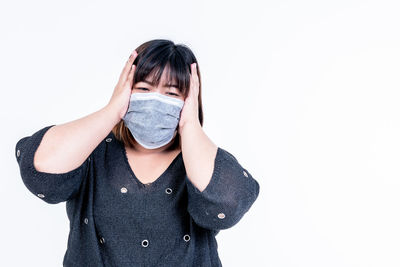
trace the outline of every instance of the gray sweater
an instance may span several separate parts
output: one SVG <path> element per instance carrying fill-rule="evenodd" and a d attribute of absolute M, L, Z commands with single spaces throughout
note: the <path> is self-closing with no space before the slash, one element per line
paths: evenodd
<path fill-rule="evenodd" d="M 226 229 L 235 225 L 250 208 L 259 195 L 259 184 L 247 170 L 243 168 L 232 154 L 218 146 L 214 168 L 210 182 L 204 191 L 200 192 L 187 177 L 181 152 L 158 179 L 149 184 L 144 184 L 138 180 L 130 167 L 123 143 L 116 139 L 111 131 L 80 166 L 66 173 L 57 174 L 42 172 L 35 169 L 33 163 L 34 154 L 47 130 L 54 125 L 50 125 L 39 130 L 32 135 L 21 138 L 16 144 L 15 153 L 24 185 L 36 196 L 47 203 L 54 204 L 66 201 L 66 210 L 70 225 L 67 248 L 63 261 L 63 266 L 84 267 L 114 266 L 118 267 L 131 266 L 197 266 L 222 266 L 217 250 L 218 246 L 215 237 L 221 229 Z"/>

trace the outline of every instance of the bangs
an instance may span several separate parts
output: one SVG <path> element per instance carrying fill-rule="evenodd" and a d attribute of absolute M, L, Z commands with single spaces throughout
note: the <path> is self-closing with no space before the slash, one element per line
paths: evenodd
<path fill-rule="evenodd" d="M 168 86 L 169 85 L 177 85 L 179 91 L 186 97 L 190 86 L 190 62 L 186 62 L 177 49 L 173 50 L 169 50 L 163 49 L 164 50 L 152 51 L 145 51 L 141 56 L 136 58 L 133 64 L 135 64 L 136 68 L 134 76 L 133 84 L 146 80 L 152 82 L 154 86 L 158 86 L 162 75 L 164 71 L 167 71 L 166 76 Z"/>

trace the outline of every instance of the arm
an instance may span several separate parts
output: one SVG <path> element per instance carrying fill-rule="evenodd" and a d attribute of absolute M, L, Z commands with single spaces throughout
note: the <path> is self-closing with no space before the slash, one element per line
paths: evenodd
<path fill-rule="evenodd" d="M 179 131 L 182 142 L 182 155 L 187 175 L 185 179 L 188 192 L 188 205 L 187 209 L 195 223 L 204 228 L 214 230 L 216 235 L 222 229 L 226 229 L 236 224 L 243 216 L 247 212 L 258 196 L 259 192 L 259 184 L 250 174 L 247 170 L 243 168 L 232 154 L 212 143 L 202 129 L 199 119 L 199 106 L 198 102 L 199 94 L 199 81 L 197 63 L 191 63 L 191 70 L 190 89 L 182 110 L 179 125 Z"/>
<path fill-rule="evenodd" d="M 259 184 L 246 169 L 243 168 L 232 154 L 220 147 L 215 146 L 209 138 L 207 137 L 199 123 L 188 123 L 181 129 L 182 143 L 182 153 L 187 175 L 185 179 L 188 191 L 188 212 L 196 223 L 201 227 L 214 230 L 218 230 L 230 228 L 238 222 L 250 208 L 257 198 L 259 193 Z"/>
<path fill-rule="evenodd" d="M 46 132 L 40 145 L 37 149 L 34 159 L 34 165 L 37 170 L 42 172 L 57 173 L 66 173 L 76 168 L 82 164 L 105 137 L 119 121 L 116 115 L 108 105 L 98 111 L 84 117 L 64 124 L 53 126 Z"/>
<path fill-rule="evenodd" d="M 20 170 L 21 176 L 25 185 L 32 193 L 41 198 L 48 203 L 54 204 L 71 199 L 78 192 L 83 179 L 87 176 L 89 156 L 100 143 L 111 131 L 115 125 L 119 122 L 126 112 L 128 107 L 132 88 L 132 84 L 136 67 L 133 63 L 138 54 L 134 51 L 126 62 L 112 96 L 107 105 L 100 110 L 84 117 L 64 124 L 48 126 L 38 131 L 31 136 L 24 137 L 17 142 L 15 149 L 15 154 Z"/>
<path fill-rule="evenodd" d="M 64 124 L 47 126 L 34 133 L 33 135 L 21 138 L 17 143 L 15 149 L 15 155 L 19 166 L 22 179 L 26 187 L 34 194 L 46 202 L 51 204 L 55 204 L 70 199 L 78 192 L 81 182 L 85 178 L 87 173 L 89 156 L 98 145 L 107 135 L 118 121 L 118 115 L 109 104 L 100 110 L 84 117 Z"/>

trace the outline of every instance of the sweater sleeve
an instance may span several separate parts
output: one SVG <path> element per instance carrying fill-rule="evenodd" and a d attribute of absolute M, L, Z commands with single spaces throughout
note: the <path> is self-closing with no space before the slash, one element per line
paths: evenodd
<path fill-rule="evenodd" d="M 188 191 L 188 205 L 187 209 L 194 222 L 201 227 L 219 232 L 219 230 L 229 228 L 235 225 L 244 215 L 250 208 L 257 198 L 259 193 L 259 184 L 246 169 L 242 167 L 235 157 L 230 153 L 222 148 L 218 147 L 214 163 L 214 167 L 211 179 L 205 190 L 201 191 L 185 176 L 186 183 Z"/>
<path fill-rule="evenodd" d="M 50 204 L 56 204 L 73 198 L 79 190 L 81 182 L 87 175 L 90 157 L 79 166 L 71 171 L 64 173 L 50 173 L 38 171 L 34 166 L 33 162 L 35 153 L 37 150 L 45 133 L 54 125 L 47 126 L 39 130 L 32 135 L 21 138 L 16 144 L 15 151 L 16 160 L 19 166 L 20 174 L 24 184 L 30 192 L 44 201 Z"/>

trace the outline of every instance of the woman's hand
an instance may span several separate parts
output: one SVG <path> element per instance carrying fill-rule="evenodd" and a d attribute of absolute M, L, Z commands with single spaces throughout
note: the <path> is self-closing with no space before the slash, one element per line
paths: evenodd
<path fill-rule="evenodd" d="M 179 133 L 181 133 L 184 126 L 188 123 L 196 123 L 200 124 L 199 118 L 198 115 L 198 106 L 199 84 L 199 79 L 197 73 L 197 68 L 196 63 L 192 63 L 194 64 L 191 64 L 190 87 L 188 95 L 185 101 L 181 112 L 179 124 Z"/>
<path fill-rule="evenodd" d="M 133 63 L 137 55 L 136 49 L 134 50 L 127 61 L 123 69 L 118 82 L 114 89 L 113 94 L 107 106 L 109 106 L 116 111 L 121 120 L 125 115 L 129 106 L 129 102 L 132 91 L 133 82 L 134 74 L 136 67 Z"/>

